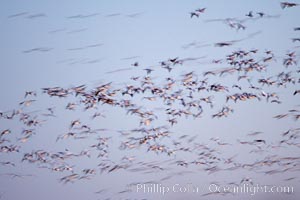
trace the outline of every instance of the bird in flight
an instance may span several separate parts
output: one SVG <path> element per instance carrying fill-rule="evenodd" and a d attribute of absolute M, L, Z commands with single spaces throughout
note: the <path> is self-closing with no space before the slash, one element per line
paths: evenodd
<path fill-rule="evenodd" d="M 200 14 L 205 12 L 206 8 L 201 8 L 197 9 L 195 11 L 191 12 L 190 11 L 190 16 L 191 18 L 196 17 L 198 18 L 200 15 Z"/>
<path fill-rule="evenodd" d="M 299 5 L 300 4 L 288 2 L 281 2 L 280 5 L 282 9 L 294 7 Z"/>

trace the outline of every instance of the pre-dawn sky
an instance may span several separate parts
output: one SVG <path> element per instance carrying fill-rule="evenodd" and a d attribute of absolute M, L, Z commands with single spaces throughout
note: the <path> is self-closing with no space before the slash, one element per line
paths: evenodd
<path fill-rule="evenodd" d="M 299 66 L 300 28 L 300 2 L 222 0 L 218 1 L 172 0 L 127 0 L 99 0 L 29 1 L 3 0 L 0 4 L 1 77 L 0 82 L 1 99 L 0 110 L 0 199 L 88 199 L 275 199 L 299 199 L 300 143 L 299 139 L 300 103 L 300 70 Z M 216 193 L 209 190 L 209 186 L 240 186 L 244 184 L 266 186 L 290 186 L 295 190 L 291 195 L 277 192 L 259 192 L 255 195 L 226 193 Z M 156 186 L 160 188 L 172 188 L 167 194 L 145 190 Z M 188 184 L 200 189 L 196 192 L 181 192 Z"/>

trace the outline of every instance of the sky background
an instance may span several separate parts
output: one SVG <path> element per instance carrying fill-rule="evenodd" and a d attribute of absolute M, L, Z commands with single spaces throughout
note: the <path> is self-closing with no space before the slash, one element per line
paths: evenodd
<path fill-rule="evenodd" d="M 0 161 L 9 160 L 16 163 L 16 167 L 0 166 L 0 195 L 1 199 L 127 199 L 199 199 L 200 194 L 170 194 L 163 196 L 158 194 L 120 193 L 129 183 L 139 183 L 156 180 L 176 172 L 188 171 L 190 172 L 160 183 L 167 185 L 192 183 L 205 188 L 212 182 L 226 183 L 233 181 L 239 182 L 245 177 L 251 177 L 255 184 L 293 185 L 296 193 L 288 196 L 280 194 L 258 194 L 254 199 L 299 199 L 299 178 L 296 171 L 279 174 L 272 176 L 259 172 L 245 170 L 227 171 L 210 174 L 192 167 L 171 166 L 164 171 L 145 174 L 121 170 L 114 173 L 106 173 L 98 174 L 90 180 L 82 180 L 69 184 L 61 184 L 58 179 L 69 173 L 58 173 L 21 161 L 24 153 L 40 149 L 56 152 L 68 149 L 73 152 L 79 152 L 94 143 L 95 137 L 83 140 L 56 142 L 57 136 L 67 132 L 71 120 L 80 119 L 95 128 L 105 128 L 111 130 L 102 134 L 110 138 L 110 159 L 116 161 L 128 154 L 136 156 L 141 161 L 163 161 L 179 158 L 193 159 L 192 155 L 184 154 L 173 157 L 157 154 L 141 149 L 129 152 L 118 150 L 121 139 L 116 130 L 128 130 L 138 127 L 139 122 L 137 118 L 126 114 L 126 110 L 105 105 L 98 107 L 99 111 L 104 112 L 107 117 L 90 121 L 91 112 L 84 112 L 82 108 L 71 111 L 64 110 L 68 102 L 79 102 L 78 98 L 73 97 L 63 98 L 50 97 L 42 93 L 41 88 L 57 86 L 67 88 L 84 84 L 90 89 L 111 81 L 114 88 L 120 88 L 132 83 L 131 76 L 145 76 L 145 67 L 155 69 L 151 76 L 158 84 L 169 76 L 177 80 L 181 79 L 183 74 L 193 71 L 200 76 L 206 71 L 229 67 L 226 63 L 212 64 L 212 60 L 223 59 L 232 51 L 258 49 L 259 53 L 254 58 L 258 60 L 265 58 L 265 50 L 271 50 L 276 58 L 268 64 L 268 71 L 263 73 L 253 73 L 253 79 L 271 77 L 286 69 L 281 65 L 288 52 L 295 52 L 299 61 L 299 42 L 292 42 L 291 38 L 300 38 L 300 32 L 292 29 L 299 26 L 300 6 L 292 8 L 282 9 L 279 1 L 267 0 L 240 1 L 236 0 L 225 1 L 165 0 L 136 0 L 120 1 L 88 0 L 41 1 L 33 0 L 24 1 L 4 0 L 0 3 L 0 33 L 1 75 L 0 84 L 1 98 L 0 111 L 10 111 L 19 107 L 19 103 L 24 100 L 25 91 L 36 91 L 38 101 L 24 111 L 45 112 L 46 108 L 55 107 L 55 116 L 37 128 L 37 133 L 33 139 L 21 145 L 22 149 L 20 153 L 0 154 Z M 218 150 L 228 157 L 238 154 L 237 160 L 245 162 L 255 161 L 268 155 L 274 155 L 276 150 L 257 155 L 249 154 L 249 149 L 237 143 L 237 139 L 247 140 L 247 134 L 256 131 L 264 132 L 262 138 L 271 143 L 280 140 L 280 134 L 291 128 L 297 128 L 300 122 L 289 118 L 278 120 L 272 117 L 283 113 L 290 109 L 296 109 L 299 104 L 299 95 L 293 96 L 293 92 L 299 88 L 299 83 L 294 85 L 290 84 L 287 88 L 265 87 L 266 91 L 279 93 L 282 104 L 275 104 L 254 100 L 231 105 L 235 112 L 227 118 L 214 119 L 210 116 L 220 110 L 224 103 L 217 93 L 214 99 L 214 109 L 209 109 L 201 119 L 180 118 L 179 123 L 170 128 L 174 140 L 184 134 L 192 136 L 197 135 L 196 142 L 210 144 L 211 138 L 218 137 L 222 141 L 235 144 L 229 147 L 217 146 Z M 238 30 L 232 29 L 222 21 L 210 21 L 217 19 L 235 18 L 243 20 L 249 11 L 265 13 L 273 17 L 244 21 L 247 30 Z M 175 57 L 196 59 L 185 63 L 168 74 L 166 70 L 158 69 L 160 62 Z M 98 165 L 99 160 L 79 157 L 71 162 L 78 169 L 91 168 Z M 6 120 L 0 119 L 0 131 L 8 128 L 16 133 L 22 131 L 23 125 L 16 120 Z M 209 77 L 210 83 L 220 83 L 230 86 L 237 83 L 236 76 Z M 299 147 L 286 147 L 277 154 L 285 156 L 299 156 Z M 136 101 L 160 114 L 158 109 L 162 104 L 149 104 L 141 100 L 142 95 Z M 217 196 L 216 199 L 252 199 L 248 194 L 235 196 Z M 6 173 L 32 174 L 35 176 L 22 178 L 12 178 L 2 174 Z M 241 39 L 229 47 L 216 47 L 214 43 Z M 207 10 L 197 18 L 190 18 L 190 12 L 203 7 Z M 132 67 L 133 62 L 139 62 L 139 67 Z M 102 189 L 108 190 L 100 194 L 94 193 Z M 193 43 L 198 43 L 198 47 L 185 45 Z M 283 179 L 297 176 L 289 182 Z M 34 51 L 38 47 L 45 51 Z M 300 67 L 294 65 L 294 71 Z M 15 139 L 20 135 L 11 135 Z M 299 74 L 294 73 L 295 77 L 299 78 Z"/>

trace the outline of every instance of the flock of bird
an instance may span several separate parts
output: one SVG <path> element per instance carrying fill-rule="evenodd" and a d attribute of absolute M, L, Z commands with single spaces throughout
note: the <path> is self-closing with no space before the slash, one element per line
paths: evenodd
<path fill-rule="evenodd" d="M 71 87 L 51 87 L 43 88 L 39 91 L 26 91 L 23 99 L 14 110 L 0 112 L 0 119 L 4 124 L 10 121 L 18 121 L 24 128 L 20 131 L 8 127 L 0 130 L 0 154 L 18 154 L 22 157 L 19 163 L 8 159 L 1 161 L 0 165 L 11 171 L 0 175 L 15 178 L 34 176 L 34 174 L 20 174 L 11 172 L 16 166 L 29 163 L 43 169 L 62 174 L 59 181 L 65 184 L 93 178 L 104 173 L 109 174 L 124 170 L 130 173 L 163 174 L 161 178 L 152 182 L 159 183 L 187 173 L 196 173 L 204 170 L 208 175 L 224 171 L 244 170 L 269 175 L 290 173 L 294 175 L 286 180 L 299 180 L 300 156 L 283 156 L 279 152 L 288 149 L 295 152 L 299 152 L 300 144 L 300 127 L 288 128 L 285 132 L 271 133 L 279 135 L 279 139 L 275 141 L 268 141 L 264 135 L 269 133 L 257 132 L 249 132 L 243 140 L 238 138 L 233 142 L 229 142 L 213 137 L 206 141 L 199 140 L 200 135 L 180 134 L 176 132 L 176 127 L 183 120 L 197 120 L 201 124 L 201 119 L 208 116 L 213 120 L 220 120 L 234 115 L 237 104 L 250 105 L 253 100 L 258 104 L 284 104 L 283 93 L 273 91 L 286 91 L 297 102 L 300 95 L 300 69 L 298 65 L 299 56 L 296 51 L 290 51 L 283 55 L 277 55 L 271 50 L 249 49 L 241 49 L 233 51 L 225 57 L 217 60 L 213 59 L 208 62 L 218 68 L 214 70 L 185 72 L 178 77 L 172 71 L 183 68 L 189 62 L 196 61 L 200 58 L 185 58 L 175 57 L 159 61 L 153 66 L 145 68 L 137 61 L 132 62 L 130 69 L 139 72 L 138 75 L 132 74 L 127 83 L 121 86 L 110 81 L 105 82 L 92 88 L 87 85 L 82 85 Z M 50 100 L 55 99 L 63 102 L 66 112 L 83 112 L 89 114 L 89 122 L 78 117 L 72 119 L 63 133 L 57 135 L 55 142 L 71 145 L 73 140 L 80 140 L 85 147 L 75 153 L 66 147 L 63 151 L 58 152 L 41 149 L 24 152 L 23 147 L 38 135 L 41 127 L 59 116 L 58 107 L 51 107 L 44 109 L 34 109 L 40 97 L 46 95 Z M 134 128 L 128 130 L 100 128 L 90 124 L 94 122 L 101 123 L 109 113 L 101 108 L 123 111 L 123 116 L 132 116 Z M 218 19 L 210 21 L 221 21 L 233 28 L 238 30 L 247 28 L 244 24 L 247 20 L 268 17 L 276 17 L 260 12 L 250 11 L 244 15 L 249 19 L 242 20 L 232 19 Z M 282 120 L 287 117 L 299 123 L 300 118 L 300 109 L 297 105 L 284 113 L 273 116 L 274 120 Z M 262 157 L 251 162 L 242 160 L 239 154 L 231 155 L 224 153 L 228 149 L 236 149 L 244 147 L 250 156 Z M 98 161 L 95 165 L 88 168 L 82 168 L 73 162 L 78 159 L 89 159 Z M 200 8 L 190 12 L 190 18 L 201 18 L 209 8 Z M 226 184 L 237 185 L 245 182 L 252 184 L 253 180 L 247 176 L 235 182 L 230 182 Z M 295 3 L 283 2 L 279 4 L 284 9 L 299 6 Z M 272 66 L 275 62 L 280 63 L 279 73 L 273 74 Z M 35 51 L 47 51 L 52 50 L 47 48 L 34 48 L 23 52 L 28 53 Z M 214 43 L 216 47 L 231 46 L 233 42 Z M 119 190 L 116 195 L 128 195 L 132 190 Z M 124 156 L 118 160 L 113 158 L 112 151 Z M 115 150 L 112 140 L 119 141 L 119 148 Z M 94 47 L 102 44 L 78 47 L 78 49 Z M 154 157 L 156 161 L 146 160 L 148 154 Z M 28 15 L 28 18 L 41 17 L 45 15 Z M 102 189 L 95 193 L 102 195 L 106 190 Z M 141 158 L 136 155 L 137 152 L 146 155 Z M 77 15 L 69 18 L 91 17 Z M 299 42 L 299 38 L 292 38 L 292 42 Z M 234 82 L 233 84 L 223 80 L 228 78 Z M 300 31 L 300 27 L 293 27 L 295 31 Z M 160 79 L 154 76 L 160 74 Z M 220 65 L 227 67 L 220 69 Z"/>

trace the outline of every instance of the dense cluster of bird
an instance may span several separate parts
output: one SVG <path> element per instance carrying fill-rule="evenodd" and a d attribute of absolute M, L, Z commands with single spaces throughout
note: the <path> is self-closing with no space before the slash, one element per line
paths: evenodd
<path fill-rule="evenodd" d="M 22 154 L 21 163 L 29 163 L 48 170 L 63 174 L 59 182 L 68 183 L 84 179 L 90 179 L 99 174 L 116 172 L 122 170 L 134 173 L 158 173 L 164 171 L 166 176 L 153 182 L 161 182 L 185 174 L 183 170 L 187 168 L 192 170 L 185 173 L 196 173 L 192 169 L 202 170 L 210 174 L 222 171 L 230 171 L 241 169 L 268 175 L 300 171 L 300 156 L 282 156 L 278 153 L 273 153 L 289 148 L 299 152 L 300 144 L 300 127 L 291 128 L 282 133 L 277 133 L 281 138 L 277 141 L 268 141 L 262 132 L 250 132 L 245 139 L 238 139 L 234 142 L 229 143 L 217 138 L 212 138 L 208 141 L 197 140 L 198 135 L 178 134 L 174 128 L 182 120 L 198 120 L 209 115 L 213 120 L 229 117 L 234 114 L 235 107 L 242 102 L 255 101 L 265 104 L 282 104 L 285 100 L 274 90 L 287 91 L 292 98 L 299 98 L 300 90 L 300 69 L 298 65 L 299 57 L 295 51 L 290 51 L 284 55 L 276 55 L 272 50 L 246 49 L 241 49 L 232 52 L 225 57 L 217 60 L 209 60 L 210 64 L 216 65 L 221 64 L 226 67 L 202 72 L 194 71 L 185 72 L 177 78 L 172 72 L 185 66 L 187 62 L 195 61 L 199 58 L 183 58 L 175 57 L 160 61 L 153 66 L 145 68 L 137 61 L 130 64 L 139 75 L 133 74 L 125 85 L 120 87 L 113 82 L 106 82 L 90 89 L 88 85 L 82 85 L 71 87 L 51 87 L 43 88 L 39 91 L 26 91 L 24 98 L 14 110 L 0 112 L 0 119 L 4 121 L 18 121 L 23 125 L 23 129 L 19 131 L 9 128 L 0 129 L 0 154 Z M 79 118 L 71 120 L 66 131 L 56 136 L 56 142 L 70 144 L 72 140 L 85 140 L 85 148 L 77 152 L 73 152 L 67 148 L 58 152 L 41 149 L 24 152 L 22 148 L 30 140 L 38 134 L 40 127 L 58 116 L 57 107 L 50 107 L 43 110 L 32 110 L 43 94 L 52 98 L 57 98 L 65 103 L 65 110 L 69 112 L 78 111 L 89 113 L 91 121 L 100 121 L 106 117 L 105 111 L 100 111 L 103 107 L 124 110 L 123 115 L 129 115 L 138 120 L 134 128 L 127 130 L 99 128 L 93 126 Z M 248 150 L 249 155 L 268 155 L 252 162 L 244 162 L 239 159 L 239 154 L 228 156 L 223 150 L 236 148 L 244 148 Z M 300 119 L 300 109 L 296 107 L 273 117 L 277 119 L 282 119 L 290 117 L 298 123 Z M 118 160 L 111 159 L 112 141 L 117 133 L 119 137 L 119 151 L 123 157 Z M 99 163 L 89 168 L 82 168 L 71 163 L 78 159 L 96 159 Z M 238 30 L 247 28 L 242 24 L 249 19 L 241 20 L 233 19 L 218 20 Z M 162 160 L 156 161 L 140 160 L 133 152 L 152 153 Z M 273 17 L 262 12 L 249 11 L 245 16 L 251 19 L 269 17 Z M 10 160 L 0 161 L 1 166 L 13 168 L 20 164 Z M 190 18 L 197 17 L 206 12 L 206 8 L 201 8 L 190 12 Z M 275 75 L 271 65 L 282 60 L 280 72 Z M 43 14 L 31 15 L 24 13 L 8 17 L 28 16 L 28 18 L 43 17 Z M 295 3 L 283 2 L 279 4 L 284 9 L 299 5 Z M 253 183 L 249 177 L 238 181 L 229 183 L 237 185 L 246 182 Z M 49 51 L 49 48 L 33 48 L 23 52 L 28 53 L 35 51 Z M 13 173 L 2 174 L 13 178 L 31 176 Z M 101 46 L 103 44 L 97 44 L 75 48 L 69 50 L 76 50 Z M 69 19 L 91 17 L 98 14 L 69 16 Z M 218 47 L 231 46 L 232 42 L 222 42 L 214 44 Z M 127 190 L 118 192 L 119 196 L 131 190 Z M 157 73 L 161 76 L 159 80 L 153 75 Z M 232 79 L 233 85 L 228 82 L 223 79 Z M 181 173 L 170 170 L 179 168 Z M 297 42 L 300 38 L 293 38 L 292 42 Z M 294 31 L 300 31 L 299 27 L 295 27 Z M 300 179 L 296 176 L 290 179 Z M 102 189 L 97 194 L 103 193 Z"/>

